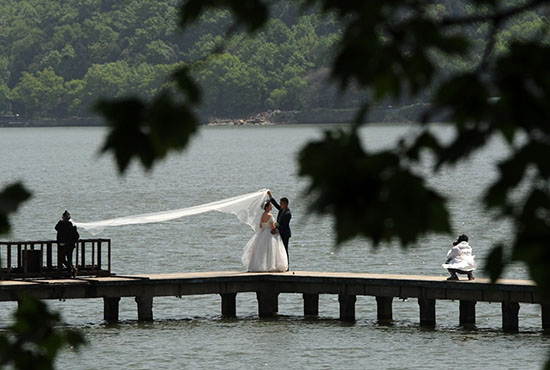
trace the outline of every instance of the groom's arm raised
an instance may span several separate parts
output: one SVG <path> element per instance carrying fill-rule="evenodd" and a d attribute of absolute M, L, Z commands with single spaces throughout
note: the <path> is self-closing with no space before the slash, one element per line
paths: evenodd
<path fill-rule="evenodd" d="M 272 195 L 270 191 L 267 192 L 269 193 L 267 193 L 269 197 L 271 202 L 276 209 L 280 211 L 281 210 L 280 206 Z"/>

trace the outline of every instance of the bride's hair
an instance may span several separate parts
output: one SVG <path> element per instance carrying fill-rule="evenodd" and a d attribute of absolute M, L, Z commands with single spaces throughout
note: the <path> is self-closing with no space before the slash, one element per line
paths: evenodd
<path fill-rule="evenodd" d="M 271 203 L 271 202 L 272 201 L 269 200 L 265 201 L 265 202 L 262 207 L 264 211 L 266 210 Z"/>

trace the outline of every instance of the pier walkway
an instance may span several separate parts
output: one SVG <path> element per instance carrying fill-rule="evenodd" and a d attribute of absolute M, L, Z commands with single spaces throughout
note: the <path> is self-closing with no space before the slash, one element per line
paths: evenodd
<path fill-rule="evenodd" d="M 256 292 L 259 317 L 268 317 L 276 315 L 278 308 L 278 296 L 282 293 L 303 294 L 305 316 L 318 316 L 319 294 L 338 294 L 341 320 L 354 322 L 356 296 L 375 296 L 377 305 L 377 317 L 380 322 L 392 321 L 392 302 L 394 298 L 414 298 L 418 300 L 420 326 L 434 326 L 436 322 L 436 300 L 457 300 L 458 304 L 460 325 L 473 326 L 476 320 L 475 309 L 477 302 L 501 302 L 503 330 L 518 331 L 518 315 L 520 303 L 541 304 L 542 327 L 550 330 L 550 305 L 542 301 L 533 282 L 526 280 L 501 280 L 492 286 L 487 279 L 448 281 L 443 277 L 411 275 L 366 274 L 360 273 L 294 271 L 283 273 L 254 273 L 225 271 L 227 272 L 207 272 L 94 277 L 70 279 L 44 279 L 0 280 L 0 301 L 17 301 L 26 294 L 42 299 L 75 299 L 102 298 L 104 302 L 104 319 L 109 322 L 117 322 L 119 314 L 119 302 L 121 297 L 136 297 L 138 320 L 148 321 L 153 319 L 153 297 L 211 294 L 221 295 L 221 315 L 228 317 L 236 317 L 236 294 L 244 292 Z"/>

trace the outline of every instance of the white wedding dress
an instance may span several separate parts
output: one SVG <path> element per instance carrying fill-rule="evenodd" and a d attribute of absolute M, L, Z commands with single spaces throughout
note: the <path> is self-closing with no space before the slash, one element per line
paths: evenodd
<path fill-rule="evenodd" d="M 275 221 L 272 215 L 267 222 L 261 223 L 260 228 L 248 242 L 245 246 L 242 261 L 248 272 L 264 272 L 287 271 L 288 267 L 288 261 L 286 252 L 280 234 L 271 234 L 271 224 Z"/>

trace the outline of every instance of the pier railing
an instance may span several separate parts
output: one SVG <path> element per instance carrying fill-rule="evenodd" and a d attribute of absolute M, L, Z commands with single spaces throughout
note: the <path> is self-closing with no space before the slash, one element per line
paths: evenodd
<path fill-rule="evenodd" d="M 39 277 L 51 277 L 67 275 L 68 271 L 62 264 L 58 242 L 54 240 L 41 240 L 37 241 L 0 241 L 0 278 Z M 80 239 L 76 244 L 72 257 L 77 275 L 86 275 L 107 276 L 111 275 L 111 239 Z"/>

